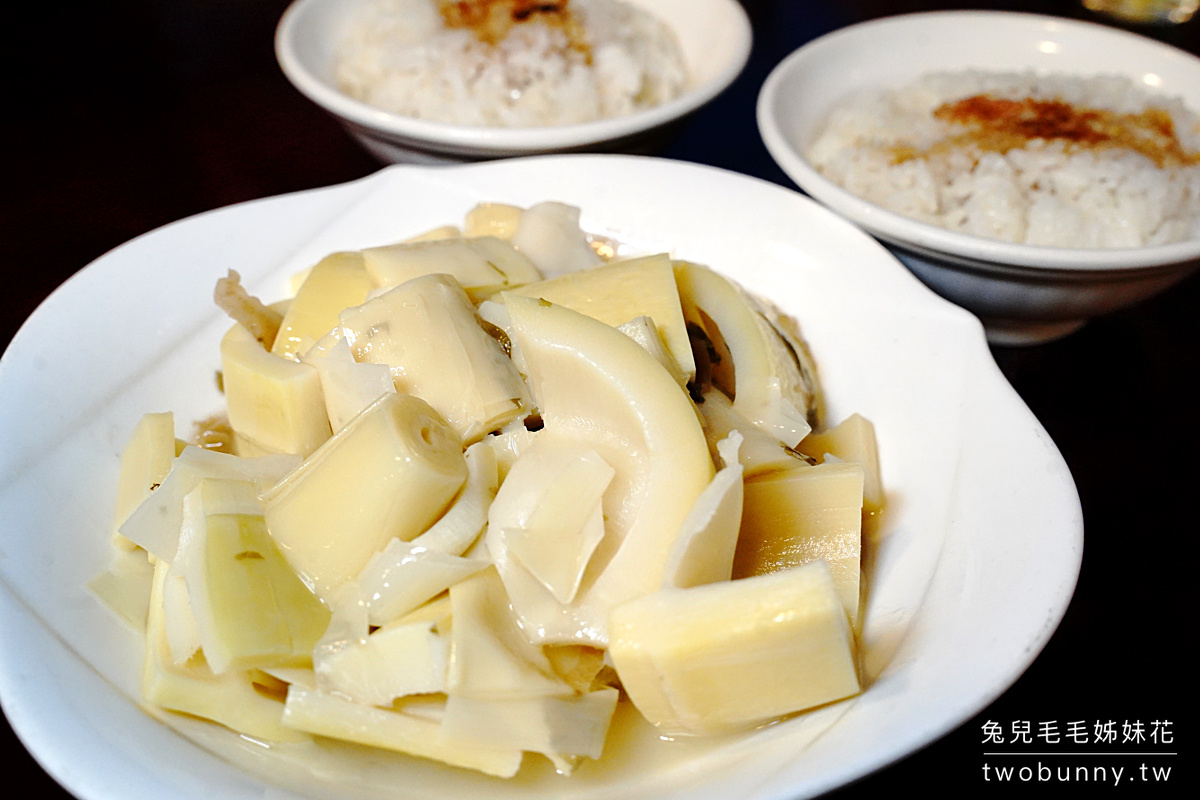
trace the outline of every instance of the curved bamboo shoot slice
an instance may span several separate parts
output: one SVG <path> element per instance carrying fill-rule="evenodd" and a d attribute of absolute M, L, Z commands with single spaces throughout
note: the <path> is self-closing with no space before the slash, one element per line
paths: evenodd
<path fill-rule="evenodd" d="M 545 426 L 535 435 L 595 450 L 614 470 L 614 476 L 601 501 L 607 530 L 590 561 L 574 600 L 562 604 L 504 549 L 503 528 L 489 523 L 487 541 L 526 633 L 540 643 L 604 644 L 607 640 L 608 613 L 613 606 L 661 587 L 669 551 L 685 518 L 713 476 L 714 468 L 694 406 L 666 369 L 633 340 L 612 327 L 577 312 L 539 300 L 505 293 L 513 331 L 525 358 L 529 381 Z"/>
<path fill-rule="evenodd" d="M 675 262 L 676 276 L 685 316 L 690 324 L 699 326 L 711 341 L 722 343 L 728 356 L 713 365 L 713 382 L 733 400 L 733 408 L 747 419 L 774 434 L 791 448 L 811 431 L 810 417 L 816 406 L 815 388 L 809 375 L 803 372 L 795 350 L 774 326 L 762 307 L 738 285 L 707 267 L 686 262 Z"/>

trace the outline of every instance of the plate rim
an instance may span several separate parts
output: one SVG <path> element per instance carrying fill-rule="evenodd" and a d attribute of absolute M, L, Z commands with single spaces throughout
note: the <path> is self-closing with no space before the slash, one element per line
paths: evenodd
<path fill-rule="evenodd" d="M 214 214 L 237 214 L 240 207 L 277 203 L 291 198 L 295 201 L 302 197 L 338 201 L 329 203 L 329 212 L 335 218 L 346 211 L 346 205 L 353 206 L 354 198 L 369 197 L 375 185 L 391 180 L 393 176 L 419 173 L 427 176 L 450 174 L 447 169 L 461 175 L 474 170 L 519 170 L 531 162 L 553 161 L 555 166 L 566 167 L 569 160 L 578 167 L 586 162 L 600 164 L 607 168 L 623 161 L 634 169 L 662 173 L 676 170 L 722 176 L 718 179 L 755 183 L 789 197 L 789 201 L 810 205 L 812 210 L 832 225 L 841 226 L 861 236 L 884 257 L 894 260 L 880 245 L 831 212 L 793 190 L 760 179 L 734 173 L 718 168 L 637 156 L 586 155 L 582 156 L 542 156 L 510 160 L 501 166 L 497 162 L 449 167 L 424 167 L 404 166 L 388 167 L 373 175 L 343 184 L 250 201 L 196 215 L 146 233 L 102 256 L 71 279 L 101 263 L 112 263 L 124 257 L 127 245 L 158 235 L 165 229 L 188 225 L 201 225 L 204 218 Z M 1015 665 L 1009 683 L 994 686 L 994 693 L 984 702 L 961 719 L 944 719 L 940 725 L 925 729 L 923 739 L 917 746 L 923 746 L 943 735 L 998 696 L 1027 668 L 1052 634 L 1067 606 L 1077 578 L 1079 565 L 1077 559 L 1074 567 L 1066 566 L 1066 572 L 1070 573 L 1069 585 L 1052 624 L 1033 639 L 1034 645 L 1027 659 Z M 977 360 L 980 377 L 1003 397 L 1004 403 L 1017 409 L 1017 413 L 1025 416 L 1035 434 L 1040 433 L 1047 447 L 1045 455 L 1052 461 L 1057 457 L 1066 479 L 1070 481 L 1070 473 L 1057 450 L 1033 415 L 1004 379 L 994 361 L 989 356 Z M 877 751 L 871 763 L 859 767 L 847 766 L 839 777 L 829 777 L 826 781 L 834 781 L 821 788 L 815 784 L 810 786 L 821 791 L 876 771 L 917 748 L 906 745 Z M 895 269 L 914 289 L 925 293 L 928 300 L 944 309 L 953 309 L 953 314 L 961 320 L 969 320 L 975 324 L 971 328 L 978 341 L 971 346 L 986 348 L 978 321 L 927 290 L 896 261 Z M 10 648 L 0 646 L 0 702 L 7 710 L 15 700 L 14 708 L 23 713 L 30 710 L 21 706 L 21 697 L 9 682 Z M 65 284 L 38 307 L 14 337 L 0 362 L 0 387 L 6 380 L 9 355 L 20 337 L 33 335 L 26 331 L 42 323 L 34 321 L 50 314 L 42 309 L 52 306 L 51 299 L 65 288 Z M 54 752 L 53 743 L 35 742 L 25 744 L 36 758 Z M 24 743 L 21 727 L 28 729 L 27 718 L 18 713 L 13 729 Z M 81 797 L 104 797 L 109 795 L 91 793 L 87 783 L 71 788 L 80 792 Z M 1078 539 L 1082 542 L 1082 512 L 1078 515 Z"/>

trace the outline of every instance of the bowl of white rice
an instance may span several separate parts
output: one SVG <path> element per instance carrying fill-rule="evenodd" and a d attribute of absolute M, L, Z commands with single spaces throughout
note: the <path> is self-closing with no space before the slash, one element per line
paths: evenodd
<path fill-rule="evenodd" d="M 282 71 L 299 91 L 338 119 L 365 148 L 384 162 L 434 164 L 572 151 L 657 152 L 686 117 L 722 92 L 741 73 L 749 56 L 752 36 L 748 16 L 736 0 L 309 0 L 296 0 L 283 15 L 276 31 L 276 55 Z"/>
<path fill-rule="evenodd" d="M 953 11 L 898 15 L 847 27 L 804 45 L 775 67 L 759 94 L 758 123 L 765 145 L 785 173 L 806 193 L 874 235 L 933 290 L 980 316 L 994 344 L 1034 344 L 1066 336 L 1096 316 L 1136 303 L 1166 289 L 1200 267 L 1200 58 L 1150 39 L 1099 24 L 1022 13 Z"/>

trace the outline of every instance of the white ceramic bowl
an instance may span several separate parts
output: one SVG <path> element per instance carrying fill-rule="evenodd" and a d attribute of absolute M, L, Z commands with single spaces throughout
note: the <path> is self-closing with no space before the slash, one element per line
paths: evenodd
<path fill-rule="evenodd" d="M 910 219 L 863 200 L 821 175 L 803 155 L 832 107 L 852 92 L 871 87 L 901 87 L 929 72 L 974 68 L 999 71 L 1034 69 L 1083 75 L 1116 74 L 1127 76 L 1152 91 L 1181 97 L 1193 110 L 1200 110 L 1200 60 L 1182 51 L 1130 33 L 1100 25 L 1030 14 L 962 11 L 922 13 L 885 18 L 841 29 L 804 45 L 780 63 L 764 83 L 758 102 L 758 123 L 763 140 L 776 162 L 806 193 L 882 240 L 916 275 L 942 295 L 981 317 L 994 343 L 1019 344 L 1046 341 L 1074 331 L 1088 319 L 1147 298 L 1185 277 L 1200 264 L 1200 239 L 1153 247 L 1101 250 L 1044 247 L 1001 242 L 954 232 Z"/>
<path fill-rule="evenodd" d="M 1050 638 L 1072 595 L 1083 549 L 1082 513 L 1071 476 L 1054 443 L 995 366 L 977 319 L 929 291 L 865 233 L 795 191 L 733 173 L 670 160 L 610 155 L 569 155 L 445 167 L 390 167 L 353 183 L 233 206 L 169 225 L 117 248 L 71 278 L 34 313 L 0 360 L 0 701 L 18 734 L 46 769 L 80 800 L 606 800 L 795 800 L 819 795 L 901 758 L 969 720 L 1015 681 Z M 579 206 L 584 227 L 642 252 L 668 252 L 727 273 L 799 320 L 819 365 L 831 421 L 858 411 L 875 423 L 889 506 L 872 533 L 862 643 L 864 694 L 744 735 L 703 742 L 660 742 L 644 727 L 638 736 L 611 738 L 603 763 L 563 779 L 545 759 L 530 758 L 529 773 L 511 783 L 396 755 L 321 747 L 267 751 L 262 745 L 194 719 L 157 720 L 138 706 L 141 639 L 90 595 L 85 585 L 106 566 L 120 450 L 143 412 L 172 410 L 181 435 L 223 404 L 213 377 L 228 320 L 212 301 L 212 286 L 231 267 L 264 300 L 287 297 L 292 276 L 329 252 L 379 244 L 456 220 L 484 199 L 527 206 L 551 198 Z"/>
<path fill-rule="evenodd" d="M 662 105 L 623 116 L 577 124 L 522 128 L 507 128 L 453 124 L 409 117 L 374 108 L 339 91 L 334 80 L 335 49 L 353 11 L 366 0 L 296 0 L 283 15 L 276 32 L 276 56 L 284 74 L 304 95 L 338 119 L 367 150 L 384 162 L 432 164 L 570 151 L 652 153 L 660 149 L 682 120 L 718 95 L 741 73 L 749 56 L 752 38 L 748 16 L 737 0 L 626 0 L 651 12 L 673 29 L 682 47 L 690 82 L 685 94 Z"/>

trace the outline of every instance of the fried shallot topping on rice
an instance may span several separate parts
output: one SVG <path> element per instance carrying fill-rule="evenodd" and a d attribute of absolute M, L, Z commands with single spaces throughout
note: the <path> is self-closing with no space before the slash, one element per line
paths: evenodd
<path fill-rule="evenodd" d="M 1120 148 L 1140 153 L 1160 167 L 1176 167 L 1200 163 L 1200 153 L 1187 152 L 1180 141 L 1171 115 L 1165 108 L 1149 107 L 1138 113 L 1122 113 L 1101 109 L 1077 106 L 1061 100 L 1011 99 L 984 94 L 978 94 L 939 106 L 933 113 L 936 118 L 965 129 L 937 143 L 930 151 L 972 146 L 984 151 L 1003 153 L 1024 147 L 1034 140 L 1059 141 L 1074 149 Z M 895 153 L 897 161 L 918 157 L 919 153 L 907 150 Z"/>
<path fill-rule="evenodd" d="M 569 0 L 439 0 L 439 9 L 447 28 L 462 28 L 471 30 L 479 40 L 492 46 L 503 40 L 516 25 L 538 21 L 562 29 L 567 35 L 571 48 L 590 56 L 590 50 L 582 25 L 569 9 Z"/>

